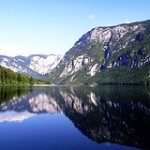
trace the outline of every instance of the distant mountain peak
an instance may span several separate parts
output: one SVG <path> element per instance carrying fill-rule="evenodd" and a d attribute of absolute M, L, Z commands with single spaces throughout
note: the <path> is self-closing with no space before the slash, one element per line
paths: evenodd
<path fill-rule="evenodd" d="M 51 71 L 51 70 L 55 68 L 59 62 L 61 58 L 61 56 L 59 55 L 49 54 L 51 55 L 37 54 L 33 54 L 29 56 L 28 57 L 19 55 L 14 57 L 10 57 L 2 55 L 0 55 L 0 65 L 4 67 L 8 68 L 16 72 L 17 72 L 34 77 L 39 78 L 40 78 L 45 75 L 49 74 Z"/>

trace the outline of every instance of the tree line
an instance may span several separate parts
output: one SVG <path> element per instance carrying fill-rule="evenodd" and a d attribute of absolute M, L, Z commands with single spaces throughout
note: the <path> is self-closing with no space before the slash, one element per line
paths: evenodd
<path fill-rule="evenodd" d="M 4 67 L 0 66 L 0 84 L 31 84 L 29 85 L 38 84 L 50 84 L 52 83 L 48 80 L 36 79 L 32 77 L 26 76 L 19 73 L 16 73 L 11 70 Z"/>

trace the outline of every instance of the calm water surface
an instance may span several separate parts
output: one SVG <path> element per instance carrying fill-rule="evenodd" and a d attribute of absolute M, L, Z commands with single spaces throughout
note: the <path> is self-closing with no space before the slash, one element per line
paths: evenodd
<path fill-rule="evenodd" d="M 68 86 L 55 87 L 21 87 L 17 88 L 11 87 L 0 87 L 0 150 L 74 150 L 84 150 L 89 149 L 93 150 L 108 149 L 120 149 L 124 150 L 137 149 L 150 149 L 150 89 L 146 87 L 134 86 L 99 86 L 95 87 L 83 86 Z"/>

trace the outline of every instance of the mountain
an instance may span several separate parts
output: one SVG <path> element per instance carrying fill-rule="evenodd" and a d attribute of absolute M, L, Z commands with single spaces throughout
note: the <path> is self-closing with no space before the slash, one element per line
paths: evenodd
<path fill-rule="evenodd" d="M 23 56 L 7 57 L 9 56 L 0 55 L 0 65 L 4 67 L 8 68 L 14 71 L 14 72 L 18 72 L 23 74 L 26 75 L 31 76 L 35 78 L 41 78 L 51 72 L 52 69 L 56 67 L 59 62 L 61 58 L 61 56 L 59 55 L 52 55 L 54 54 L 48 55 L 43 55 L 35 54 L 27 57 Z"/>
<path fill-rule="evenodd" d="M 119 83 L 123 84 L 128 83 L 145 83 L 149 84 L 150 78 L 150 69 L 149 65 L 150 61 L 150 20 L 146 21 L 127 24 L 123 24 L 115 26 L 103 27 L 98 27 L 94 28 L 90 31 L 83 35 L 65 55 L 55 69 L 50 73 L 50 77 L 54 82 L 59 83 Z"/>
<path fill-rule="evenodd" d="M 67 51 L 63 57 L 59 55 L 31 55 L 27 57 L 23 56 L 10 57 L 6 56 L 0 55 L 0 65 L 8 68 L 16 72 L 36 78 L 40 78 L 47 77 L 55 83 L 73 83 L 96 84 L 131 84 L 142 84 L 149 84 L 150 80 L 150 66 L 149 68 L 150 60 L 150 20 L 147 21 L 124 24 L 114 26 L 102 27 L 97 27 L 88 32 L 81 37 L 68 52 Z"/>

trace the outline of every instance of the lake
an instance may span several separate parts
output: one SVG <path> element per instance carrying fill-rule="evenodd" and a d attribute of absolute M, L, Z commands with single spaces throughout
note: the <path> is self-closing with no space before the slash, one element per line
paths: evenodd
<path fill-rule="evenodd" d="M 87 86 L 58 86 L 36 87 L 12 87 L 6 86 L 4 87 L 0 87 L 0 150 L 87 150 L 85 149 L 94 150 L 107 149 L 111 150 L 116 149 L 126 150 L 143 149 L 150 149 L 150 90 L 148 87 L 140 86 L 97 86 L 93 87 Z"/>

